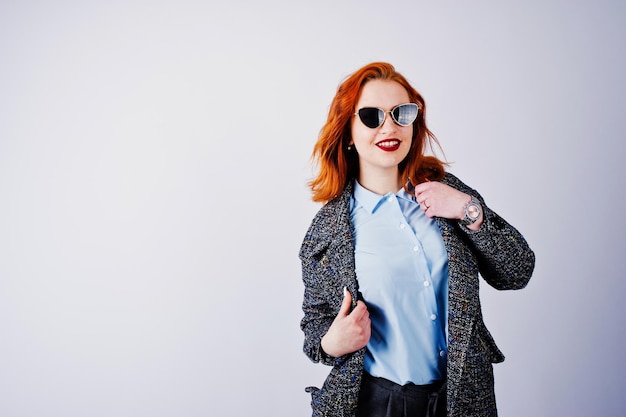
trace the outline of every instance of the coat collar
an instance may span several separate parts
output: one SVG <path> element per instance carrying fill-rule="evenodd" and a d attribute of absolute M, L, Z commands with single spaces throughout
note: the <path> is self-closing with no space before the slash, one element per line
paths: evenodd
<path fill-rule="evenodd" d="M 350 201 L 353 191 L 353 181 L 349 181 L 343 192 L 324 205 L 317 213 L 305 237 L 300 253 L 300 258 L 308 258 L 314 256 L 327 248 L 333 243 L 350 243 L 353 241 L 350 217 Z"/>

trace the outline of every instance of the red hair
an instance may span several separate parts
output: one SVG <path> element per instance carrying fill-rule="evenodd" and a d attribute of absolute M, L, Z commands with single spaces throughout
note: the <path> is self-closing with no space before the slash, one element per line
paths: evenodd
<path fill-rule="evenodd" d="M 433 156 L 424 155 L 426 146 L 434 143 L 441 149 L 435 136 L 426 127 L 425 118 L 426 106 L 423 98 L 391 64 L 380 62 L 375 62 L 360 68 L 341 83 L 329 109 L 328 118 L 313 149 L 312 159 L 319 163 L 319 173 L 309 184 L 313 194 L 313 201 L 325 203 L 341 193 L 349 181 L 357 177 L 359 169 L 358 155 L 354 151 L 348 152 L 347 147 L 351 137 L 351 119 L 355 112 L 355 107 L 364 85 L 371 80 L 395 81 L 405 88 L 411 100 L 419 106 L 418 116 L 413 124 L 413 134 L 411 147 L 407 157 L 398 165 L 403 183 L 415 185 L 426 180 L 440 180 L 445 174 L 444 167 L 445 163 Z"/>

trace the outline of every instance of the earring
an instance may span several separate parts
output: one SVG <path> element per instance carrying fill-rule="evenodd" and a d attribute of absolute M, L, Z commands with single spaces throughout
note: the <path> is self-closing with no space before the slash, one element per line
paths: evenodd
<path fill-rule="evenodd" d="M 348 144 L 347 149 L 348 151 L 352 151 L 352 145 L 350 144 Z"/>

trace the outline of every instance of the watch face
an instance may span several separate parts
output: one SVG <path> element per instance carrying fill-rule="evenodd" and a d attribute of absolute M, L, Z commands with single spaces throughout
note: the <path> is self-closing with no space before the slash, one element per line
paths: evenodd
<path fill-rule="evenodd" d="M 471 219 L 476 219 L 479 217 L 480 213 L 480 212 L 479 208 L 475 205 L 470 205 L 467 210 L 468 214 Z"/>

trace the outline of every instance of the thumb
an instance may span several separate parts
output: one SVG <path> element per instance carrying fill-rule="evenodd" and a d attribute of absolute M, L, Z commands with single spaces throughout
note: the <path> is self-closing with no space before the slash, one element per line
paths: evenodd
<path fill-rule="evenodd" d="M 344 287 L 344 297 L 338 315 L 341 316 L 345 316 L 349 315 L 351 307 L 352 301 L 352 296 L 350 292 L 348 291 L 346 287 Z"/>

